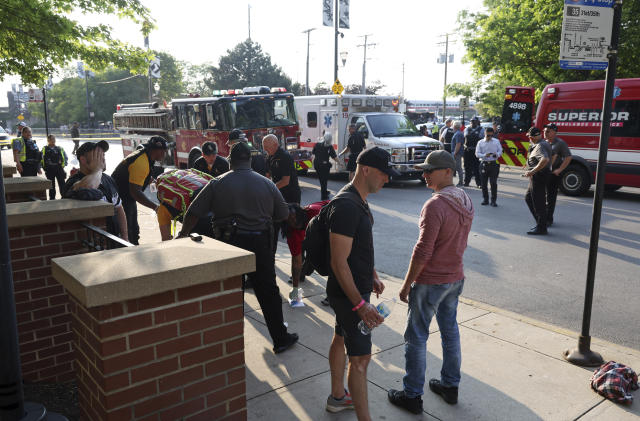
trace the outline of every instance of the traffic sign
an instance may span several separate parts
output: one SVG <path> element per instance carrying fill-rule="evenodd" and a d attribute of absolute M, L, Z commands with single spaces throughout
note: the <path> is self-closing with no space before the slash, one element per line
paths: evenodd
<path fill-rule="evenodd" d="M 340 81 L 338 80 L 336 80 L 332 87 L 332 91 L 334 94 L 341 95 L 344 90 L 344 88 Z"/>
<path fill-rule="evenodd" d="M 159 58 L 155 57 L 150 63 L 149 72 L 151 77 L 156 78 L 156 79 L 161 77 L 160 66 L 160 62 Z"/>
<path fill-rule="evenodd" d="M 29 89 L 29 102 L 43 102 L 43 93 L 41 89 L 34 88 L 30 88 L 32 89 Z"/>
<path fill-rule="evenodd" d="M 461 97 L 459 103 L 459 107 L 461 111 L 465 111 L 469 109 L 469 101 L 468 97 Z"/>
<path fill-rule="evenodd" d="M 25 117 L 21 114 L 17 116 L 17 119 L 21 121 L 24 120 Z"/>
<path fill-rule="evenodd" d="M 613 21 L 613 0 L 565 0 L 559 59 L 561 68 L 566 69 L 595 70 L 605 70 L 608 65 L 608 50 L 611 40 Z"/>

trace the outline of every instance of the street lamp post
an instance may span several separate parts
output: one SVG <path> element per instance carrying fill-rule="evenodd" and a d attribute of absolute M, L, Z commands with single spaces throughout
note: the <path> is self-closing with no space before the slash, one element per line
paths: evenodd
<path fill-rule="evenodd" d="M 307 47 L 306 68 L 306 76 L 305 91 L 305 95 L 309 95 L 309 70 L 310 48 L 310 32 L 316 29 L 317 28 L 311 28 L 301 32 L 307 34 Z"/>
<path fill-rule="evenodd" d="M 338 37 L 340 33 L 338 29 L 339 27 L 339 0 L 335 0 L 334 17 L 335 21 L 334 22 L 335 28 L 334 39 L 335 37 L 334 60 L 334 84 L 338 79 Z"/>

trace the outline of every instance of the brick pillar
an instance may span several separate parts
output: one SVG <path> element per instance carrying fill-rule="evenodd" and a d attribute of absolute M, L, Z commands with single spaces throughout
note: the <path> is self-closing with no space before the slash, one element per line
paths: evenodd
<path fill-rule="evenodd" d="M 75 371 L 78 378 L 80 409 L 83 419 L 94 421 L 117 420 L 247 420 L 243 324 L 243 299 L 240 273 L 253 271 L 255 266 L 254 254 L 207 238 L 198 243 L 187 239 L 95 253 L 89 256 L 54 259 L 53 273 L 57 280 L 67 287 L 72 296 L 70 305 L 76 355 Z M 113 261 L 119 261 L 118 270 L 95 273 L 95 268 Z M 150 264 L 150 260 L 163 263 L 161 268 Z"/>
<path fill-rule="evenodd" d="M 34 197 L 40 200 L 47 200 L 46 191 L 40 191 L 38 192 L 23 192 L 7 193 L 5 196 L 6 203 L 12 203 L 32 201 L 31 197 Z"/>
<path fill-rule="evenodd" d="M 2 164 L 2 176 L 5 178 L 12 178 L 17 171 L 15 165 L 8 165 Z"/>
<path fill-rule="evenodd" d="M 36 177 L 19 177 L 4 179 L 6 203 L 14 203 L 31 201 L 31 196 L 41 200 L 47 200 L 47 192 L 51 187 L 51 181 L 45 178 L 34 176 Z"/>

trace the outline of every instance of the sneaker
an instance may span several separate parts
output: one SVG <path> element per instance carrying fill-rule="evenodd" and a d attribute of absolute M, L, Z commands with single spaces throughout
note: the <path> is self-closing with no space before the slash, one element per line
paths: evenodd
<path fill-rule="evenodd" d="M 341 399 L 337 399 L 331 395 L 328 396 L 326 406 L 326 410 L 329 412 L 336 413 L 348 409 L 354 409 L 353 401 L 348 391 L 345 388 L 345 395 Z"/>
<path fill-rule="evenodd" d="M 274 346 L 273 350 L 276 355 L 285 351 L 291 347 L 297 342 L 299 338 L 297 334 L 295 333 L 288 333 L 284 342 L 278 346 Z"/>
<path fill-rule="evenodd" d="M 458 395 L 458 387 L 446 387 L 441 384 L 440 380 L 436 379 L 431 379 L 429 382 L 429 387 L 432 392 L 441 396 L 445 402 L 452 405 L 457 403 Z"/>
<path fill-rule="evenodd" d="M 330 305 L 329 300 L 327 295 L 326 297 L 321 300 L 321 304 L 325 306 L 329 306 Z"/>
<path fill-rule="evenodd" d="M 420 414 L 423 410 L 423 402 L 421 397 L 419 396 L 412 398 L 407 397 L 404 391 L 400 391 L 392 389 L 388 390 L 388 398 L 390 402 L 394 405 L 405 409 L 414 414 Z"/>

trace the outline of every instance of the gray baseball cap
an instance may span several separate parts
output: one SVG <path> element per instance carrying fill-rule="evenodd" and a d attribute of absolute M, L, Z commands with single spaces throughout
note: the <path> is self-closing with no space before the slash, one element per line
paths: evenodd
<path fill-rule="evenodd" d="M 453 157 L 450 153 L 445 150 L 437 150 L 431 152 L 425 159 L 424 163 L 422 164 L 415 165 L 414 168 L 423 170 L 428 171 L 433 171 L 438 169 L 449 168 L 456 171 L 456 165 L 455 161 Z"/>

